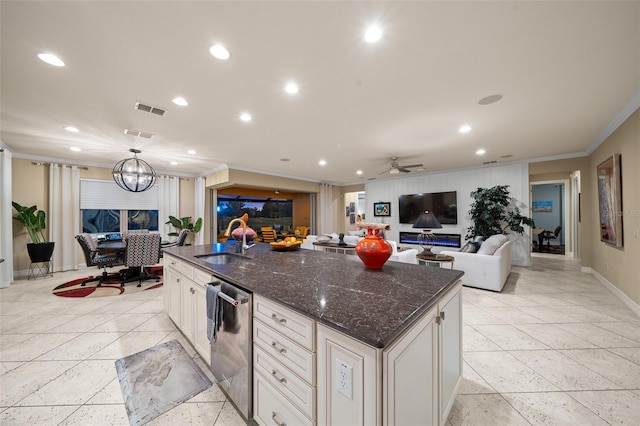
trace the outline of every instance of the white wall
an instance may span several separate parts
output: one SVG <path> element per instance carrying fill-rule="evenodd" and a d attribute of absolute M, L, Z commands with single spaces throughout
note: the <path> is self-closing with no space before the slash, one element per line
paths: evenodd
<path fill-rule="evenodd" d="M 429 192 L 457 191 L 458 213 L 458 225 L 443 225 L 442 230 L 436 230 L 435 233 L 457 233 L 461 234 L 463 241 L 470 223 L 468 212 L 472 201 L 470 193 L 480 187 L 486 188 L 498 185 L 508 185 L 511 196 L 515 198 L 522 214 L 526 216 L 530 216 L 528 164 L 519 164 L 501 165 L 447 172 L 417 175 L 401 178 L 371 181 L 366 183 L 366 221 L 387 223 L 391 225 L 391 230 L 386 232 L 386 238 L 399 241 L 399 231 L 416 232 L 410 225 L 400 225 L 398 221 L 398 196 L 404 194 L 411 194 Z M 525 234 L 521 236 L 510 235 L 508 239 L 513 239 L 512 250 L 512 261 L 513 265 L 530 266 L 530 230 L 525 226 Z M 391 202 L 391 217 L 373 217 L 373 202 Z M 435 247 L 433 251 L 438 251 L 444 248 Z"/>

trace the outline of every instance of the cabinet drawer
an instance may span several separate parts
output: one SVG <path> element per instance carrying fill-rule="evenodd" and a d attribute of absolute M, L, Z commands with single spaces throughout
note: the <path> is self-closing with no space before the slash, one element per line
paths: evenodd
<path fill-rule="evenodd" d="M 277 361 L 258 346 L 254 344 L 254 371 L 259 371 L 268 380 L 270 384 L 286 397 L 290 401 L 296 405 L 306 416 L 312 419 L 315 418 L 315 388 L 310 386 Z"/>
<path fill-rule="evenodd" d="M 268 380 L 259 373 L 254 374 L 254 420 L 259 424 L 273 426 L 274 424 L 287 425 L 311 425 L 315 424 L 300 411 L 271 385 Z"/>
<path fill-rule="evenodd" d="M 206 284 L 213 281 L 213 278 L 211 274 L 205 271 L 195 268 L 194 271 L 194 282 L 204 288 Z"/>
<path fill-rule="evenodd" d="M 194 268 L 188 263 L 174 257 L 170 256 L 167 259 L 168 267 L 189 278 L 189 279 L 193 279 L 193 274 Z"/>
<path fill-rule="evenodd" d="M 258 320 L 253 320 L 253 338 L 255 343 L 281 363 L 310 384 L 315 385 L 314 376 L 315 355 L 311 353 L 284 336 Z"/>
<path fill-rule="evenodd" d="M 314 351 L 315 336 L 313 320 L 305 317 L 287 308 L 275 303 L 256 296 L 254 299 L 254 317 L 258 318 L 283 334 L 292 340 L 311 351 Z"/>

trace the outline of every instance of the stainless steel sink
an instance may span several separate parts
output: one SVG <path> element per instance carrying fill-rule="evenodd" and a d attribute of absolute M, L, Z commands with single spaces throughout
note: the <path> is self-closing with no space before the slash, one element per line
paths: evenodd
<path fill-rule="evenodd" d="M 217 265 L 239 263 L 245 262 L 250 259 L 241 255 L 229 253 L 219 253 L 215 254 L 210 254 L 195 256 L 205 262 Z"/>

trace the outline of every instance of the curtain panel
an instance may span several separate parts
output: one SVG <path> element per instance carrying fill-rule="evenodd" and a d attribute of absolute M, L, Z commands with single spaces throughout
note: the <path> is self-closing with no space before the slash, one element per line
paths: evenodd
<path fill-rule="evenodd" d="M 319 208 L 320 212 L 319 223 L 319 235 L 326 234 L 331 234 L 333 231 L 333 214 L 332 185 L 324 183 L 320 184 L 320 193 Z"/>
<path fill-rule="evenodd" d="M 204 222 L 205 212 L 205 177 L 197 177 L 195 180 L 195 215 L 194 222 L 198 218 L 203 218 Z M 200 245 L 204 244 L 204 234 L 205 230 L 203 228 L 196 236 L 194 242 L 195 245 Z"/>
<path fill-rule="evenodd" d="M 80 232 L 80 172 L 77 166 L 68 166 L 52 163 L 49 167 L 49 207 L 48 211 L 49 233 L 49 240 L 56 243 L 52 258 L 52 272 L 78 269 L 78 245 L 74 237 Z"/>
<path fill-rule="evenodd" d="M 174 231 L 173 227 L 169 224 L 166 224 L 170 216 L 178 217 L 179 213 L 179 178 L 166 176 L 158 176 L 156 183 L 158 199 L 158 227 L 163 241 L 175 241 L 176 237 L 169 238 L 167 234 Z"/>
<path fill-rule="evenodd" d="M 11 202 L 12 200 L 12 154 L 8 149 L 0 147 L 0 259 L 5 259 L 0 264 L 0 288 L 8 287 L 13 281 L 13 249 L 12 224 L 13 210 Z"/>

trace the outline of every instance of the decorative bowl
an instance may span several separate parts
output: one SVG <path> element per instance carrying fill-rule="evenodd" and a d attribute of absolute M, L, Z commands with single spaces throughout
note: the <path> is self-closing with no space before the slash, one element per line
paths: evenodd
<path fill-rule="evenodd" d="M 271 242 L 270 245 L 273 250 L 278 251 L 291 251 L 296 250 L 300 248 L 302 242 L 301 241 L 291 242 L 286 242 L 283 241 L 279 242 Z"/>
<path fill-rule="evenodd" d="M 332 239 L 332 237 L 327 235 L 321 235 L 316 237 L 316 241 L 322 243 L 327 243 L 331 241 Z"/>

